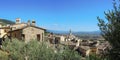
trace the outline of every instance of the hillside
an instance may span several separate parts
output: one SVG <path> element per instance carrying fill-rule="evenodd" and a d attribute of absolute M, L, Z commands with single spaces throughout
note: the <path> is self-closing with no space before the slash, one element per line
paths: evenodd
<path fill-rule="evenodd" d="M 0 19 L 0 24 L 5 25 L 10 24 L 14 24 L 15 22 L 5 19 Z"/>

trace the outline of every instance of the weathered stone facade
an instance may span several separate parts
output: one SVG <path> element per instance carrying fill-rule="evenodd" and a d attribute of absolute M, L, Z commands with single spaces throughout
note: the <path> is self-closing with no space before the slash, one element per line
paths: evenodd
<path fill-rule="evenodd" d="M 30 26 L 25 28 L 22 30 L 22 35 L 24 36 L 25 42 L 27 42 L 31 40 L 35 40 L 42 41 L 44 40 L 44 29 L 42 29 L 35 27 Z"/>
<path fill-rule="evenodd" d="M 44 39 L 44 35 L 45 29 L 40 28 L 35 26 L 27 26 L 23 28 L 22 29 L 14 30 L 10 32 L 12 38 L 16 38 L 22 40 L 26 41 L 24 42 L 29 42 L 30 40 L 34 40 L 43 41 Z"/>
<path fill-rule="evenodd" d="M 28 23 L 20 23 L 22 24 L 17 24 L 11 25 L 12 29 L 13 30 L 20 29 L 28 25 L 26 24 Z"/>
<path fill-rule="evenodd" d="M 9 36 L 11 36 L 11 38 L 16 38 L 20 40 L 22 39 L 21 36 L 22 38 L 21 33 L 22 35 L 21 30 L 13 30 L 15 31 L 10 31 Z"/>

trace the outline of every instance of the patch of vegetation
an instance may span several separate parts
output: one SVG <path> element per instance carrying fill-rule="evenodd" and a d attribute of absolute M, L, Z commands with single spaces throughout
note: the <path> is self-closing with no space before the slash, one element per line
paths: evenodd
<path fill-rule="evenodd" d="M 7 40 L 4 42 L 3 43 L 3 48 L 2 46 L 3 50 L 4 51 L 8 52 L 9 55 L 8 56 L 4 56 L 7 58 L 2 60 L 4 60 L 8 59 L 15 60 L 80 60 L 81 58 L 81 56 L 75 51 L 71 50 L 67 48 L 64 49 L 63 52 L 57 52 L 56 54 L 52 48 L 47 46 L 45 42 L 39 42 L 36 40 L 26 43 L 25 42 L 14 39 L 11 43 L 9 40 Z"/>
<path fill-rule="evenodd" d="M 108 60 L 120 60 L 120 0 L 119 1 L 117 0 L 113 0 L 113 8 L 115 9 L 109 10 L 106 12 L 104 12 L 106 20 L 104 20 L 98 17 L 99 18 L 97 18 L 99 22 L 98 25 L 101 31 L 101 33 L 104 39 L 108 41 L 112 47 L 113 48 L 109 49 L 109 53 L 107 54 Z"/>

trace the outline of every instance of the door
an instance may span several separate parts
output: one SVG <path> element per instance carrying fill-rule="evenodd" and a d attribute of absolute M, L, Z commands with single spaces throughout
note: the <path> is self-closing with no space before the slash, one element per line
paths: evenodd
<path fill-rule="evenodd" d="M 40 34 L 37 34 L 37 40 L 40 41 Z"/>

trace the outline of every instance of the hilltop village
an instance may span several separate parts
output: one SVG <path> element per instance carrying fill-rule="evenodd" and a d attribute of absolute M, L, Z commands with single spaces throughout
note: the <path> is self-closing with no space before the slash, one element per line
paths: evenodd
<path fill-rule="evenodd" d="M 20 18 L 16 18 L 16 20 L 15 24 L 9 25 L 4 26 L 0 24 L 0 47 L 2 50 L 2 41 L 5 41 L 5 39 L 8 39 L 12 41 L 12 39 L 16 39 L 21 40 L 27 43 L 28 42 L 32 40 L 37 40 L 39 42 L 47 42 L 48 47 L 52 47 L 54 50 L 56 54 L 58 52 L 56 51 L 61 51 L 61 53 L 64 48 L 61 47 L 66 46 L 67 46 L 71 49 L 76 51 L 83 56 L 89 56 L 89 55 L 94 53 L 95 54 L 99 55 L 99 56 L 104 54 L 108 52 L 106 51 L 111 48 L 111 47 L 107 41 L 103 40 L 84 40 L 80 39 L 74 35 L 73 35 L 71 30 L 70 30 L 68 35 L 56 34 L 51 33 L 53 32 L 46 33 L 46 29 L 44 28 L 43 28 L 36 26 L 36 21 L 34 20 L 30 21 L 29 19 L 27 23 L 21 23 L 21 19 Z"/>

